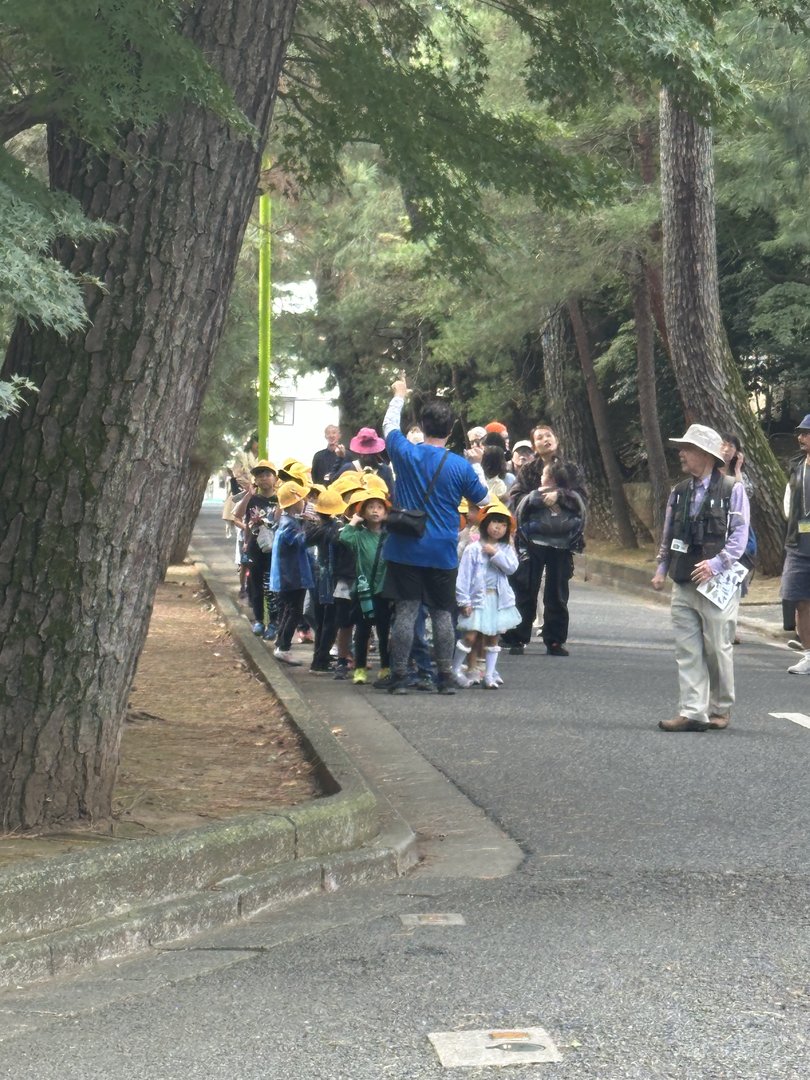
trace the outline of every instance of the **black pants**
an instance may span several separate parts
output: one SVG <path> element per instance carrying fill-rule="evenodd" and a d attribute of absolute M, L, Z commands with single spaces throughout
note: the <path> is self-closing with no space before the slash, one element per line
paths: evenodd
<path fill-rule="evenodd" d="M 367 668 L 368 646 L 373 625 L 377 630 L 380 664 L 380 668 L 390 668 L 389 637 L 392 614 L 392 607 L 391 602 L 376 594 L 373 598 L 374 609 L 373 617 L 359 617 L 355 627 L 354 646 L 356 668 Z"/>
<path fill-rule="evenodd" d="M 314 599 L 315 623 L 314 631 L 315 635 L 314 653 L 312 663 L 313 667 L 320 667 L 324 668 L 329 665 L 331 649 L 335 642 L 337 627 L 335 615 L 336 615 L 335 603 L 322 603 Z"/>
<path fill-rule="evenodd" d="M 521 624 L 503 636 L 506 644 L 528 644 L 531 639 L 532 626 L 536 615 L 539 590 L 543 574 L 543 616 L 542 639 L 547 646 L 553 643 L 564 644 L 568 638 L 569 616 L 568 608 L 569 592 L 569 582 L 573 572 L 573 557 L 571 551 L 545 547 L 533 547 L 529 550 L 527 563 L 522 562 L 520 568 L 510 579 L 516 598 L 516 605 L 522 617 Z"/>
<path fill-rule="evenodd" d="M 307 589 L 283 590 L 278 594 L 281 606 L 281 618 L 277 635 L 277 648 L 284 652 L 288 651 L 291 646 L 293 635 L 301 619 L 306 596 Z"/>
<path fill-rule="evenodd" d="M 247 586 L 248 596 L 253 616 L 254 622 L 264 623 L 264 583 L 265 577 L 270 567 L 271 559 L 271 552 L 264 553 L 259 551 L 251 553 Z"/>

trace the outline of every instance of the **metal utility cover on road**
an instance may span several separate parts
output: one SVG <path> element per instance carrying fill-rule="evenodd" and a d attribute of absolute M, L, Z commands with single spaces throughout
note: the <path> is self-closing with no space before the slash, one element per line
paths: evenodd
<path fill-rule="evenodd" d="M 452 926 L 461 926 L 466 925 L 466 921 L 463 915 L 455 913 L 411 913 L 407 914 L 400 914 L 399 918 L 404 926 L 411 927 L 431 925 Z"/>
<path fill-rule="evenodd" d="M 508 1029 L 428 1033 L 428 1037 L 435 1049 L 443 1067 L 448 1068 L 462 1067 L 467 1068 L 490 1066 L 500 1067 L 519 1064 L 538 1064 L 560 1062 L 562 1057 L 546 1030 L 539 1027 L 516 1028 Z"/>

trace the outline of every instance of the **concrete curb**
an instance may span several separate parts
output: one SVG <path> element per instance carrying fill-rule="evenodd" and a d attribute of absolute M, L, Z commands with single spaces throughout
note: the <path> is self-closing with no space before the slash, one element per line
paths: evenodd
<path fill-rule="evenodd" d="M 655 591 L 650 585 L 653 569 L 649 572 L 605 559 L 595 557 L 585 554 L 575 556 L 575 565 L 581 580 L 640 596 L 654 603 L 670 604 L 671 585 L 668 580 L 660 592 Z M 782 641 L 789 635 L 781 625 L 746 613 L 746 609 L 743 605 L 737 621 L 740 627 L 757 632 L 775 640 Z"/>
<path fill-rule="evenodd" d="M 239 818 L 145 840 L 114 842 L 99 850 L 56 856 L 0 871 L 0 987 L 16 986 L 67 972 L 104 960 L 127 956 L 219 927 L 312 894 L 403 874 L 416 860 L 415 837 L 406 822 L 387 808 L 385 833 L 380 833 L 378 799 L 325 723 L 315 718 L 297 690 L 250 631 L 227 591 L 203 562 L 197 564 L 218 609 L 254 671 L 267 682 L 288 713 L 318 771 L 319 783 L 330 794 L 298 807 Z"/>

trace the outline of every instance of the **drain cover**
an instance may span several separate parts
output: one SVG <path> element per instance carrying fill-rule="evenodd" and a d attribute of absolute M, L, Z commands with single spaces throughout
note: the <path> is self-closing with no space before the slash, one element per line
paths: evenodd
<path fill-rule="evenodd" d="M 451 926 L 459 926 L 466 925 L 466 921 L 463 915 L 455 913 L 416 913 L 414 914 L 402 914 L 399 916 L 401 921 L 404 926 L 411 927 L 431 925 Z"/>
<path fill-rule="evenodd" d="M 506 1030 L 490 1030 L 429 1033 L 428 1037 L 435 1049 L 442 1065 L 446 1068 L 462 1067 L 503 1066 L 518 1064 L 537 1064 L 559 1062 L 562 1057 L 545 1029 L 537 1027 L 516 1028 Z"/>

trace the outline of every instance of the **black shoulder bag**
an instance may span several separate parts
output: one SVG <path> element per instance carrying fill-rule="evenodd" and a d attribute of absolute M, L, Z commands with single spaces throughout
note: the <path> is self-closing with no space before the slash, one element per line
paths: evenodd
<path fill-rule="evenodd" d="M 425 509 L 440 473 L 450 452 L 447 448 L 432 478 L 422 501 L 423 509 L 407 509 L 395 506 L 389 513 L 385 524 L 388 532 L 397 535 L 413 539 L 420 539 L 425 533 L 427 521 L 427 514 Z"/>

